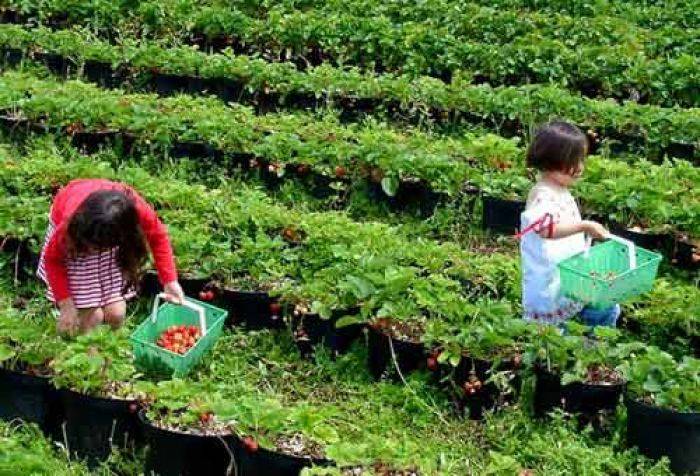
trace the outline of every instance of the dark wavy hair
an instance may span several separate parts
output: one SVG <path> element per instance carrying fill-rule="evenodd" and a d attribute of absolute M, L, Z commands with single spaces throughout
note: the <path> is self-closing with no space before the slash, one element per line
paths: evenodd
<path fill-rule="evenodd" d="M 147 255 L 147 245 L 141 228 L 139 224 L 135 201 L 130 193 L 117 190 L 104 190 L 91 193 L 78 208 L 70 220 L 67 231 L 69 253 L 74 256 L 91 252 L 117 248 L 117 262 L 125 277 L 125 290 L 132 286 L 137 286 L 140 280 L 140 272 Z"/>
<path fill-rule="evenodd" d="M 564 121 L 554 121 L 544 125 L 537 130 L 534 138 L 528 149 L 526 160 L 527 165 L 541 171 L 559 171 L 569 173 L 573 173 L 578 169 L 588 153 L 588 140 L 585 134 L 576 126 Z"/>

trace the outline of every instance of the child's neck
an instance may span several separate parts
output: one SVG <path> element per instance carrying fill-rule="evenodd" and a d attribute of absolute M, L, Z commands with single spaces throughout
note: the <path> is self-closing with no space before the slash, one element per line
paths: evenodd
<path fill-rule="evenodd" d="M 567 190 L 569 187 L 565 184 L 555 178 L 555 175 L 547 172 L 543 172 L 540 176 L 540 181 L 554 187 L 563 189 Z"/>

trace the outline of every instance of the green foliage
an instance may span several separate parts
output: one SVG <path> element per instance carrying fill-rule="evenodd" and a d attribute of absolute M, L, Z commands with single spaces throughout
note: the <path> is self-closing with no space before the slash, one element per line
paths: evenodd
<path fill-rule="evenodd" d="M 675 360 L 671 355 L 654 347 L 648 347 L 644 354 L 636 356 L 628 362 L 624 363 L 621 367 L 628 381 L 628 390 L 633 397 L 650 404 L 683 412 L 700 412 L 700 360 L 686 355 L 679 361 Z"/>

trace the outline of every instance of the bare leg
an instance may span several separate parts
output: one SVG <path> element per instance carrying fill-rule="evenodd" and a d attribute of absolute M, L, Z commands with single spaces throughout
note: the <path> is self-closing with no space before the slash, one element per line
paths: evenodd
<path fill-rule="evenodd" d="M 104 320 L 105 323 L 110 325 L 112 329 L 116 329 L 120 328 L 124 321 L 126 313 L 126 304 L 124 300 L 119 301 L 115 302 L 108 305 L 103 308 Z"/>
<path fill-rule="evenodd" d="M 87 309 L 79 309 L 80 332 L 84 333 L 88 332 L 103 323 L 104 315 L 102 308 L 89 308 Z"/>

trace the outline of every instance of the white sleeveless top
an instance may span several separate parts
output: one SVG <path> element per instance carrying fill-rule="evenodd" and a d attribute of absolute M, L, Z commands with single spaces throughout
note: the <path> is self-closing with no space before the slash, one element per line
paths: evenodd
<path fill-rule="evenodd" d="M 525 319 L 557 324 L 579 313 L 582 308 L 580 303 L 570 300 L 560 295 L 560 282 L 557 263 L 585 249 L 585 238 L 583 232 L 565 238 L 553 239 L 542 238 L 534 231 L 522 236 L 520 244 L 522 271 L 523 310 Z M 547 213 L 551 214 L 554 224 L 568 224 L 582 221 L 577 204 L 568 189 L 540 181 L 530 190 L 525 210 L 521 215 L 521 230 L 540 219 Z"/>

